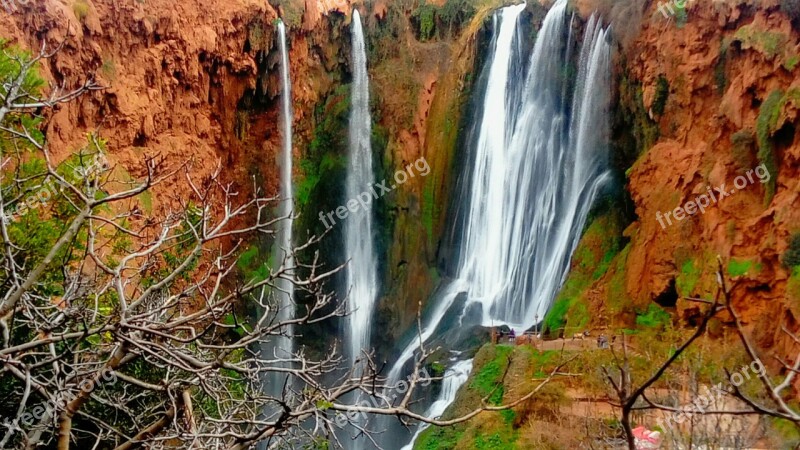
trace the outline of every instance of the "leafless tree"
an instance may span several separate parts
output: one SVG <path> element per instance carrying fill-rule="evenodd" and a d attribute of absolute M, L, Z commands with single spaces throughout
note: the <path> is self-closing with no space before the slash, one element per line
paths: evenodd
<path fill-rule="evenodd" d="M 296 263 L 276 261 L 266 276 L 245 279 L 235 270 L 242 243 L 258 234 L 270 235 L 286 217 L 270 217 L 276 199 L 264 198 L 256 185 L 248 196 L 222 180 L 219 166 L 210 176 L 197 180 L 191 160 L 173 168 L 157 157 L 146 157 L 139 179 L 127 182 L 106 160 L 103 140 L 93 135 L 84 149 L 65 161 L 54 161 L 39 122 L 52 105 L 68 102 L 100 87 L 90 80 L 72 90 L 52 89 L 53 94 L 41 98 L 35 65 L 53 55 L 44 48 L 32 59 L 2 49 L 0 84 L 0 144 L 3 180 L 0 189 L 2 253 L 0 257 L 0 402 L 3 422 L 0 447 L 31 448 L 213 448 L 246 449 L 264 441 L 268 448 L 312 445 L 322 439 L 340 447 L 341 428 L 358 429 L 372 439 L 356 417 L 361 414 L 389 415 L 444 426 L 466 421 L 483 411 L 508 409 L 532 397 L 555 373 L 542 381 L 533 391 L 509 405 L 491 406 L 485 401 L 474 410 L 453 420 L 431 419 L 411 410 L 417 387 L 432 380 L 421 370 L 431 352 L 423 347 L 401 395 L 390 395 L 398 386 L 389 386 L 366 352 L 357 372 L 341 370 L 346 361 L 334 350 L 316 359 L 301 348 L 289 354 L 262 351 L 272 343 L 291 336 L 294 329 L 348 314 L 325 284 L 342 267 L 324 267 L 314 249 L 320 236 L 287 251 Z M 290 307 L 290 315 L 282 314 L 276 298 L 284 280 L 311 302 Z M 157 214 L 142 211 L 143 197 L 155 188 L 166 197 L 165 182 L 173 193 Z M 264 386 L 271 374 L 284 381 L 281 386 Z M 370 398 L 370 403 L 347 401 L 360 395 Z M 300 257 L 311 252 L 310 261 Z"/>
<path fill-rule="evenodd" d="M 697 327 L 688 338 L 671 353 L 670 357 L 660 364 L 644 382 L 636 383 L 633 377 L 629 359 L 629 350 L 623 335 L 621 356 L 613 348 L 615 364 L 611 367 L 603 367 L 603 372 L 617 398 L 611 405 L 620 408 L 620 419 L 627 447 L 631 450 L 636 449 L 632 425 L 632 414 L 649 410 L 657 410 L 671 414 L 685 415 L 689 417 L 691 429 L 687 437 L 672 430 L 665 430 L 667 439 L 675 445 L 713 445 L 726 437 L 722 435 L 741 433 L 743 426 L 750 432 L 764 427 L 763 418 L 770 417 L 788 420 L 800 428 L 800 416 L 790 403 L 792 383 L 800 365 L 800 354 L 794 362 L 779 361 L 786 374 L 778 385 L 771 381 L 774 377 L 762 362 L 732 303 L 732 291 L 740 284 L 738 279 L 730 288 L 726 279 L 723 261 L 718 256 L 717 279 L 717 292 L 714 299 L 690 298 L 686 300 L 705 304 L 706 308 Z M 746 395 L 734 379 L 734 374 L 726 368 L 726 376 L 731 386 L 717 386 L 715 395 L 710 395 L 707 388 L 702 407 L 673 405 L 654 400 L 653 386 L 661 380 L 681 355 L 705 333 L 710 320 L 723 311 L 727 311 L 733 319 L 736 332 L 753 364 L 762 369 L 755 371 L 763 386 L 758 399 Z M 729 422 L 719 422 L 714 426 L 706 423 L 699 427 L 697 420 L 705 420 L 705 416 L 726 417 Z M 730 421 L 730 417 L 753 416 L 754 420 L 748 423 L 740 420 Z M 782 330 L 799 345 L 800 340 L 783 325 Z M 724 443 L 727 448 L 737 448 L 744 443 L 728 441 Z M 695 400 L 701 396 L 698 388 Z"/>

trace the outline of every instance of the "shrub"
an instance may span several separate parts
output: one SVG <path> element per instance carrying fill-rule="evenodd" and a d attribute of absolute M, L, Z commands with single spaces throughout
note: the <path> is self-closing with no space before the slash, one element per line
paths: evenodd
<path fill-rule="evenodd" d="M 669 94 L 669 82 L 663 75 L 659 75 L 656 84 L 656 89 L 652 107 L 653 112 L 658 116 L 661 116 L 664 112 L 666 104 Z"/>
<path fill-rule="evenodd" d="M 81 21 L 82 21 L 88 16 L 89 12 L 89 7 L 88 3 L 84 0 L 77 0 L 73 5 L 73 11 L 76 17 Z"/>
<path fill-rule="evenodd" d="M 649 304 L 647 311 L 636 316 L 636 323 L 638 326 L 650 328 L 663 328 L 672 322 L 670 314 L 654 304 Z"/>
<path fill-rule="evenodd" d="M 720 50 L 718 59 L 714 69 L 714 77 L 718 93 L 723 94 L 727 85 L 726 74 L 725 74 L 728 58 L 729 45 L 727 41 L 723 40 L 720 46 Z"/>
<path fill-rule="evenodd" d="M 734 277 L 746 275 L 754 266 L 753 261 L 747 260 L 741 260 L 731 259 L 728 264 L 727 271 L 730 276 Z M 756 270 L 760 270 L 760 263 L 755 265 Z"/>
<path fill-rule="evenodd" d="M 758 147 L 758 158 L 760 163 L 764 164 L 771 176 L 769 181 L 766 186 L 765 201 L 768 205 L 775 193 L 777 173 L 777 159 L 772 145 L 771 138 L 777 127 L 781 111 L 786 99 L 782 90 L 775 90 L 770 93 L 766 100 L 762 103 L 757 120 L 757 128 L 756 132 Z"/>
<path fill-rule="evenodd" d="M 791 236 L 787 250 L 783 253 L 782 261 L 785 266 L 789 268 L 800 266 L 800 233 L 796 233 Z"/>

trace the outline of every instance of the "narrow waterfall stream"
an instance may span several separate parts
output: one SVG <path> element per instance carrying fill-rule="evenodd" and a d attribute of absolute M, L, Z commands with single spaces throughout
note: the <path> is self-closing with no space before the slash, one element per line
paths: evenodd
<path fill-rule="evenodd" d="M 280 163 L 280 173 L 281 201 L 279 207 L 279 217 L 286 217 L 281 224 L 277 238 L 277 247 L 276 262 L 282 261 L 285 267 L 294 268 L 295 264 L 292 249 L 293 223 L 294 197 L 292 181 L 292 141 L 293 137 L 292 126 L 293 115 L 291 103 L 291 84 L 285 25 L 281 20 L 278 24 L 279 43 L 281 62 L 280 68 L 282 84 L 282 93 L 281 97 L 282 109 L 281 118 L 282 122 L 283 142 Z M 279 307 L 279 320 L 292 319 L 294 307 L 293 300 L 294 286 L 290 280 L 279 278 L 276 284 L 277 289 L 276 295 Z M 293 349 L 292 329 L 288 329 L 286 335 L 280 337 L 277 346 L 283 356 L 292 355 Z"/>
<path fill-rule="evenodd" d="M 283 140 L 280 156 L 280 201 L 278 205 L 277 216 L 285 218 L 279 221 L 276 237 L 272 251 L 275 270 L 282 266 L 290 269 L 288 273 L 289 277 L 276 279 L 270 304 L 277 310 L 268 314 L 274 314 L 277 321 L 285 321 L 294 317 L 294 284 L 290 281 L 295 265 L 292 243 L 292 234 L 294 207 L 294 197 L 292 181 L 292 124 L 293 116 L 291 104 L 291 84 L 285 24 L 278 20 L 278 38 L 281 61 L 280 69 L 282 84 L 281 103 L 282 111 L 281 116 Z M 262 358 L 270 360 L 291 358 L 294 352 L 293 327 L 286 326 L 280 335 L 273 336 L 268 345 L 263 345 L 261 351 Z M 264 391 L 269 395 L 279 399 L 289 376 L 276 371 L 268 374 L 264 380 Z M 275 367 L 288 367 L 289 362 L 277 361 L 269 365 Z M 265 411 L 266 417 L 271 417 L 277 410 L 271 405 Z M 263 442 L 258 448 L 265 448 Z"/>
<path fill-rule="evenodd" d="M 521 332 L 541 322 L 566 277 L 573 252 L 577 245 L 594 199 L 610 177 L 606 167 L 610 92 L 610 49 L 606 31 L 594 15 L 588 23 L 577 60 L 577 75 L 570 80 L 568 69 L 573 60 L 570 50 L 574 45 L 571 18 L 567 11 L 567 0 L 558 0 L 548 12 L 541 27 L 525 72 L 519 39 L 523 39 L 518 20 L 526 5 L 509 6 L 495 13 L 493 36 L 484 74 L 483 98 L 466 152 L 465 177 L 451 200 L 461 206 L 449 222 L 455 224 L 455 277 L 444 281 L 433 296 L 424 317 L 421 338 L 425 341 L 478 326 L 488 327 L 506 325 Z M 414 332 L 414 338 L 402 351 L 388 375 L 392 383 L 401 380 L 419 344 L 419 336 Z M 453 401 L 448 390 L 443 388 L 438 401 L 447 401 L 442 410 Z"/>
<path fill-rule="evenodd" d="M 346 270 L 347 295 L 349 315 L 345 332 L 346 355 L 354 363 L 362 350 L 370 350 L 370 334 L 374 305 L 378 293 L 377 264 L 374 252 L 373 233 L 373 212 L 370 204 L 368 208 L 359 208 L 350 214 L 344 223 L 345 241 L 345 253 L 348 264 Z M 349 128 L 349 158 L 346 185 L 346 202 L 357 197 L 361 193 L 367 191 L 374 181 L 371 140 L 371 118 L 369 108 L 369 85 L 364 36 L 359 12 L 354 9 L 352 20 L 352 52 L 353 74 Z"/>
<path fill-rule="evenodd" d="M 447 408 L 455 399 L 458 391 L 462 385 L 466 382 L 473 367 L 473 359 L 458 362 L 446 370 L 442 384 L 441 392 L 439 398 L 425 411 L 425 417 L 434 418 L 441 416 Z M 418 437 L 428 426 L 427 424 L 421 424 L 417 429 L 410 442 L 400 450 L 412 450 L 415 442 Z"/>

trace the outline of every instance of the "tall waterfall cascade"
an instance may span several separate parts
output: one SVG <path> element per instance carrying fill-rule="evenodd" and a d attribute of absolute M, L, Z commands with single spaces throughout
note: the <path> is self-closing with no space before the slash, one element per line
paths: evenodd
<path fill-rule="evenodd" d="M 587 22 L 577 58 L 569 50 L 575 46 L 571 16 L 567 10 L 567 0 L 557 0 L 546 15 L 526 65 L 520 40 L 524 38 L 519 19 L 526 5 L 508 6 L 496 12 L 489 55 L 475 91 L 482 94 L 467 145 L 462 181 L 451 201 L 460 203 L 449 223 L 456 224 L 454 251 L 455 276 L 442 282 L 432 298 L 423 319 L 423 327 L 405 347 L 388 375 L 391 381 L 400 380 L 421 340 L 426 341 L 457 327 L 506 325 L 521 332 L 542 321 L 565 279 L 594 199 L 611 177 L 606 165 L 611 84 L 608 32 L 595 15 Z"/>
<path fill-rule="evenodd" d="M 292 162 L 292 141 L 293 137 L 292 124 L 293 115 L 291 103 L 291 86 L 290 73 L 285 24 L 280 20 L 278 24 L 279 44 L 281 59 L 280 71 L 282 83 L 282 110 L 281 119 L 282 123 L 283 143 L 280 158 L 280 202 L 278 210 L 278 216 L 286 218 L 280 222 L 280 227 L 277 234 L 277 249 L 275 261 L 294 271 L 295 266 L 294 257 L 292 249 L 293 207 Z M 294 286 L 290 279 L 279 278 L 276 283 L 276 294 L 278 309 L 278 319 L 286 321 L 292 318 L 294 307 L 293 301 L 294 291 Z M 276 350 L 279 356 L 287 357 L 293 353 L 292 329 L 288 329 L 286 333 L 277 338 Z"/>
<path fill-rule="evenodd" d="M 282 120 L 283 145 L 279 156 L 280 174 L 280 200 L 277 210 L 278 217 L 282 218 L 278 222 L 275 242 L 273 246 L 273 258 L 275 269 L 281 266 L 287 269 L 286 276 L 277 279 L 273 287 L 269 304 L 272 311 L 267 311 L 268 316 L 264 320 L 275 320 L 281 322 L 289 321 L 294 316 L 294 285 L 291 279 L 295 265 L 292 244 L 293 208 L 292 165 L 292 125 L 291 86 L 285 26 L 280 20 L 277 27 L 281 57 L 282 101 Z M 293 326 L 287 325 L 282 329 L 280 334 L 271 336 L 269 343 L 262 343 L 261 354 L 263 359 L 270 361 L 269 366 L 277 368 L 290 366 L 288 361 L 294 353 Z M 264 381 L 264 391 L 271 396 L 279 399 L 288 377 L 277 370 L 266 374 Z M 269 417 L 277 412 L 272 406 L 265 408 L 265 414 Z M 262 444 L 258 448 L 265 448 Z"/>
<path fill-rule="evenodd" d="M 345 331 L 346 350 L 351 362 L 358 358 L 362 350 L 368 350 L 370 345 L 370 332 L 374 307 L 378 291 L 377 263 L 374 251 L 373 224 L 373 214 L 371 203 L 368 208 L 361 208 L 344 220 L 345 252 L 348 263 L 346 269 L 347 296 L 349 313 L 347 327 Z M 371 141 L 371 118 L 369 108 L 369 85 L 364 35 L 359 12 L 354 10 L 351 24 L 353 73 L 349 127 L 349 158 L 345 191 L 347 199 L 355 199 L 360 193 L 365 192 L 374 181 Z"/>

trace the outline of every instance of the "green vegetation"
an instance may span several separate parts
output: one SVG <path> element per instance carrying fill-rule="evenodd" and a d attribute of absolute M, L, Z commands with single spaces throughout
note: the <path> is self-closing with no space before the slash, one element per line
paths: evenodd
<path fill-rule="evenodd" d="M 783 67 L 790 71 L 793 71 L 795 67 L 797 67 L 798 63 L 800 63 L 800 56 L 795 54 L 793 54 L 786 57 L 783 64 Z"/>
<path fill-rule="evenodd" d="M 775 90 L 770 93 L 766 100 L 762 103 L 757 120 L 757 128 L 756 132 L 758 147 L 758 161 L 765 166 L 771 176 L 769 181 L 766 185 L 765 204 L 769 204 L 775 193 L 778 170 L 777 159 L 771 140 L 771 136 L 776 130 L 781 111 L 786 101 L 783 91 L 779 90 Z"/>
<path fill-rule="evenodd" d="M 302 25 L 302 21 L 305 10 L 305 2 L 301 0 L 280 0 L 279 3 L 283 13 L 282 18 L 286 24 L 287 27 L 292 28 L 298 28 Z"/>
<path fill-rule="evenodd" d="M 436 8 L 435 6 L 424 3 L 412 14 L 412 19 L 416 19 L 419 24 L 419 33 L 418 37 L 420 41 L 426 41 L 432 38 L 435 30 Z"/>
<path fill-rule="evenodd" d="M 411 17 L 412 23 L 417 31 L 417 40 L 424 42 L 436 38 L 451 38 L 457 34 L 474 16 L 477 12 L 477 8 L 473 0 L 447 0 L 444 5 L 440 6 L 423 2 L 413 11 Z"/>
<path fill-rule="evenodd" d="M 463 434 L 463 426 L 447 427 L 437 427 L 433 426 L 428 428 L 422 433 L 415 443 L 414 450 L 449 450 L 456 449 L 458 443 L 461 439 Z"/>
<path fill-rule="evenodd" d="M 643 313 L 637 315 L 636 320 L 636 325 L 641 327 L 663 329 L 671 324 L 671 318 L 670 314 L 658 306 L 652 303 L 648 305 L 648 309 Z"/>
<path fill-rule="evenodd" d="M 75 16 L 79 21 L 83 21 L 88 15 L 90 10 L 90 7 L 86 0 L 76 0 L 72 7 L 73 8 L 73 12 Z"/>
<path fill-rule="evenodd" d="M 717 92 L 722 94 L 727 86 L 726 74 L 726 70 L 728 58 L 729 43 L 723 39 L 720 45 L 720 49 L 718 58 L 714 68 L 714 75 Z"/>
<path fill-rule="evenodd" d="M 680 273 L 676 279 L 676 288 L 680 296 L 691 296 L 696 288 L 702 274 L 702 267 L 697 267 L 694 260 L 690 259 L 683 263 Z"/>
<path fill-rule="evenodd" d="M 789 301 L 789 306 L 795 314 L 800 314 L 800 265 L 792 267 L 792 272 L 787 284 L 787 297 Z"/>
<path fill-rule="evenodd" d="M 728 264 L 727 270 L 728 274 L 732 277 L 736 277 L 745 275 L 750 273 L 751 269 L 755 268 L 756 272 L 761 270 L 761 265 L 751 260 L 743 260 L 731 259 Z"/>
<path fill-rule="evenodd" d="M 614 314 L 624 311 L 631 302 L 626 286 L 626 268 L 627 259 L 631 249 L 630 243 L 624 247 L 620 253 L 615 259 L 610 270 L 611 276 L 608 286 L 608 293 L 607 300 L 610 312 Z"/>
<path fill-rule="evenodd" d="M 104 59 L 101 67 L 101 71 L 106 78 L 110 81 L 115 81 L 117 72 L 116 64 L 113 58 L 109 57 Z"/>
<path fill-rule="evenodd" d="M 269 50 L 269 46 L 271 42 L 269 31 L 261 20 L 253 20 L 247 27 L 248 37 L 247 42 L 251 51 L 264 51 Z M 277 23 L 278 19 L 274 19 L 276 23 L 273 23 L 273 27 L 277 27 Z"/>
<path fill-rule="evenodd" d="M 782 263 L 788 268 L 792 268 L 800 266 L 800 233 L 796 233 L 791 236 L 787 250 L 784 253 L 782 257 Z"/>
<path fill-rule="evenodd" d="M 688 14 L 686 10 L 688 8 L 686 6 L 682 7 L 675 7 L 675 20 L 677 28 L 682 29 L 686 25 L 688 18 Z"/>
<path fill-rule="evenodd" d="M 509 364 L 509 356 L 515 347 L 503 345 L 491 346 L 489 362 L 482 366 L 474 376 L 469 386 L 473 389 L 478 392 L 481 397 L 489 397 L 488 403 L 498 405 L 501 403 L 503 395 L 503 376 Z"/>
<path fill-rule="evenodd" d="M 734 39 L 740 41 L 743 49 L 752 48 L 771 59 L 782 53 L 789 41 L 789 37 L 781 33 L 760 29 L 755 25 L 751 24 L 739 28 L 735 34 Z"/>
<path fill-rule="evenodd" d="M 619 253 L 621 245 L 620 240 L 622 219 L 613 211 L 593 220 L 585 232 L 574 254 L 571 270 L 565 283 L 544 319 L 544 332 L 550 334 L 565 328 L 577 330 L 585 326 L 589 321 L 589 311 L 582 296 L 592 283 L 602 277 L 608 270 L 615 256 Z"/>
<path fill-rule="evenodd" d="M 669 82 L 663 75 L 659 75 L 656 84 L 655 96 L 653 102 L 652 109 L 654 113 L 658 116 L 663 115 L 666 105 L 667 100 L 669 96 Z"/>
<path fill-rule="evenodd" d="M 632 136 L 627 137 L 630 141 L 623 146 L 626 154 L 622 156 L 626 168 L 641 155 L 651 148 L 659 138 L 659 129 L 657 125 L 650 117 L 644 106 L 642 86 L 624 75 L 620 81 L 620 105 L 616 113 L 622 116 L 618 121 L 627 124 L 632 130 Z"/>

